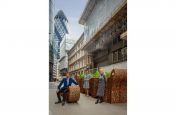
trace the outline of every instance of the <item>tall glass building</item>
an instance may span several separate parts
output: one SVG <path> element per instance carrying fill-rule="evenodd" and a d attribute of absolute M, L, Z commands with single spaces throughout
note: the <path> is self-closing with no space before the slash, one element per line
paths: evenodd
<path fill-rule="evenodd" d="M 52 75 L 53 73 L 53 78 L 58 78 L 59 76 L 58 70 L 60 70 L 59 65 L 58 67 L 60 56 L 60 44 L 61 42 L 65 37 L 66 36 L 69 34 L 68 29 L 68 20 L 65 15 L 63 11 L 61 10 L 59 10 L 56 14 L 54 18 L 54 38 L 52 43 L 53 48 L 52 52 L 53 50 L 53 71 Z"/>
<path fill-rule="evenodd" d="M 49 81 L 52 81 L 53 77 L 53 59 L 54 61 L 53 57 L 54 59 L 53 54 L 53 46 L 54 32 L 54 8 L 55 0 L 49 0 Z"/>
<path fill-rule="evenodd" d="M 61 10 L 59 10 L 54 18 L 55 23 L 54 26 L 55 37 L 55 41 L 56 41 L 58 46 L 56 46 L 57 50 L 57 54 L 56 55 L 57 59 L 60 59 L 60 44 L 63 38 L 68 34 L 69 34 L 68 29 L 68 21 L 63 11 Z"/>

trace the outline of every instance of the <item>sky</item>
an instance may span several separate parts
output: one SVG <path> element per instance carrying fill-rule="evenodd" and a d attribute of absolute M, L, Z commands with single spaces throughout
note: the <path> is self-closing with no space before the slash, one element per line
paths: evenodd
<path fill-rule="evenodd" d="M 63 10 L 63 11 L 65 14 L 69 22 L 70 29 L 69 27 L 70 32 L 68 33 L 70 33 L 70 37 L 75 40 L 79 39 L 79 38 L 81 35 L 83 31 L 83 26 L 78 23 L 79 20 L 86 5 L 87 1 L 88 0 L 55 0 L 55 15 L 59 10 Z"/>

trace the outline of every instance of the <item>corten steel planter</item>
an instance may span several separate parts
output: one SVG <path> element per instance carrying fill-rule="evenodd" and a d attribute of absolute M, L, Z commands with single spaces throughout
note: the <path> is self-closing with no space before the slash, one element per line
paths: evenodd
<path fill-rule="evenodd" d="M 97 78 L 91 78 L 90 81 L 90 91 L 89 91 L 91 96 L 95 98 L 96 96 L 97 91 L 98 87 L 98 83 L 99 79 Z"/>
<path fill-rule="evenodd" d="M 79 80 L 80 91 L 81 93 L 85 93 L 83 86 L 83 79 L 81 77 Z"/>
<path fill-rule="evenodd" d="M 77 83 L 79 84 L 79 80 L 77 75 L 74 76 L 74 77 Z"/>
<path fill-rule="evenodd" d="M 89 96 L 91 96 L 91 90 L 90 92 L 91 89 L 91 85 L 90 87 L 91 83 L 90 78 L 89 80 Z"/>

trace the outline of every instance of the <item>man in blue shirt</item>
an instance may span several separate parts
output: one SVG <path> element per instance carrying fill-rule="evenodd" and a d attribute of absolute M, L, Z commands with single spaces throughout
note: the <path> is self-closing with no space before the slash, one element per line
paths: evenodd
<path fill-rule="evenodd" d="M 66 78 L 63 78 L 61 82 L 58 86 L 58 91 L 56 92 L 57 94 L 58 100 L 59 101 L 54 103 L 56 104 L 61 103 L 61 101 L 60 94 L 63 93 L 63 98 L 62 105 L 65 105 L 66 98 L 68 91 L 68 87 L 72 85 L 72 83 L 76 85 L 78 85 L 78 84 L 74 79 L 70 78 L 69 72 L 66 73 Z M 61 87 L 62 86 L 64 87 Z"/>

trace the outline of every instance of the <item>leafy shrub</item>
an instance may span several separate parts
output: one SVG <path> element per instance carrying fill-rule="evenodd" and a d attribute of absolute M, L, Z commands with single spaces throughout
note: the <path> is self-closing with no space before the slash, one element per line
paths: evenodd
<path fill-rule="evenodd" d="M 111 74 L 111 72 L 105 72 L 105 76 L 108 78 L 110 78 Z"/>
<path fill-rule="evenodd" d="M 97 71 L 92 75 L 94 79 L 95 78 L 99 78 L 100 76 L 100 75 L 99 71 Z"/>
<path fill-rule="evenodd" d="M 79 79 L 84 78 L 84 74 L 79 74 L 78 77 L 81 78 Z"/>

